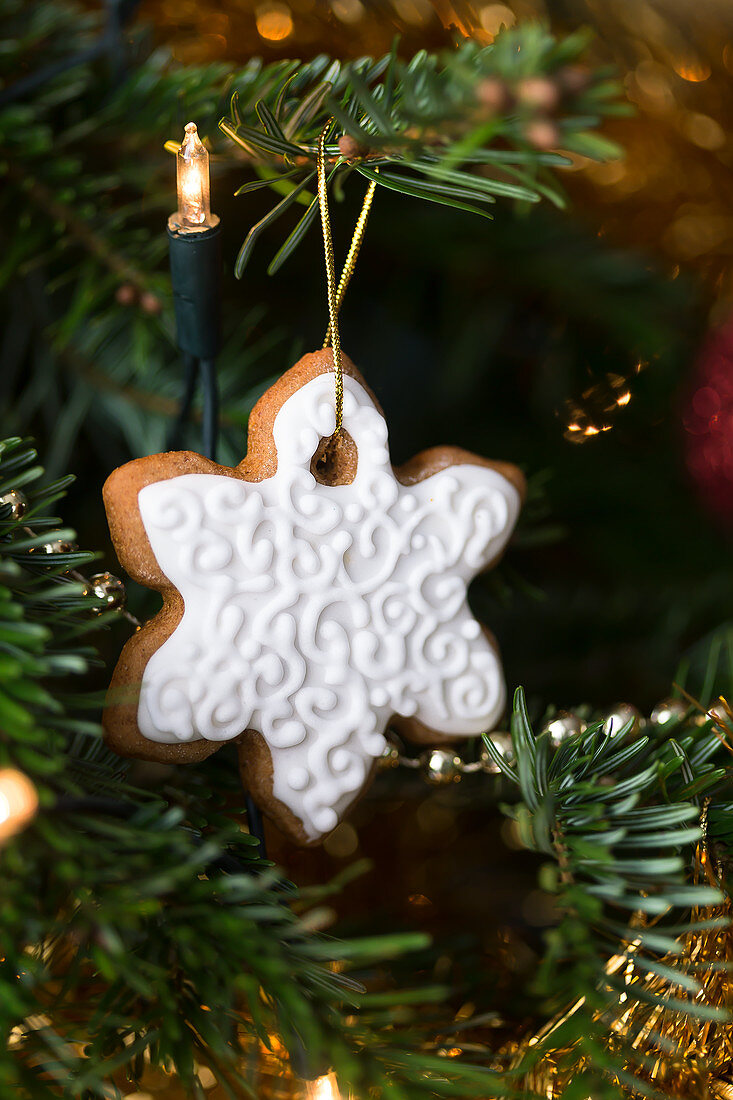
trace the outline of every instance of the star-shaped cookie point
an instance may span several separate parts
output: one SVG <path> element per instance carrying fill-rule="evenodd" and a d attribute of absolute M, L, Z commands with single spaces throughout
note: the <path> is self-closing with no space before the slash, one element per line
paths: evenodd
<path fill-rule="evenodd" d="M 385 745 L 384 732 L 391 721 L 411 740 L 429 743 L 478 734 L 492 727 L 505 706 L 505 687 L 493 638 L 470 613 L 465 592 L 469 581 L 499 557 L 517 520 L 524 484 L 518 469 L 449 447 L 433 448 L 395 470 L 390 463 L 385 418 L 351 362 L 344 360 L 344 433 L 330 460 L 326 485 L 318 478 L 324 441 L 335 431 L 333 356 L 330 349 L 305 356 L 264 395 L 251 414 L 247 457 L 233 470 L 186 451 L 135 460 L 111 474 L 104 491 L 110 527 L 121 563 L 136 580 L 163 593 L 163 609 L 126 644 L 113 677 L 104 723 L 108 743 L 124 755 L 183 763 L 202 759 L 227 741 L 237 740 L 244 780 L 261 807 L 299 843 L 313 843 L 331 830 L 366 786 Z"/>

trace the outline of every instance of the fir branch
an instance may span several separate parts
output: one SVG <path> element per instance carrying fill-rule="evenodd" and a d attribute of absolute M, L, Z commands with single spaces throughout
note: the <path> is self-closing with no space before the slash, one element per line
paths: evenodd
<path fill-rule="evenodd" d="M 567 157 L 544 151 L 537 122 L 544 125 L 544 135 L 556 148 L 598 159 L 619 155 L 617 146 L 593 131 L 604 115 L 618 112 L 618 87 L 602 73 L 569 83 L 566 78 L 588 44 L 583 34 L 559 42 L 541 26 L 532 24 L 500 33 L 492 46 L 482 48 L 471 40 L 438 55 L 422 51 L 409 61 L 399 58 L 396 48 L 376 62 L 368 57 L 344 64 L 321 57 L 307 64 L 287 63 L 259 98 L 236 87 L 228 115 L 219 122 L 222 131 L 254 165 L 263 179 L 242 185 L 240 194 L 263 183 L 285 197 L 249 234 L 236 263 L 240 277 L 250 256 L 254 237 L 297 198 L 314 203 L 313 194 L 305 191 L 316 168 L 318 136 L 331 115 L 342 129 L 341 138 L 326 145 L 331 187 L 340 195 L 342 182 L 356 172 L 393 191 L 491 217 L 479 204 L 496 201 L 497 196 L 535 204 L 543 198 L 562 206 L 562 191 L 547 169 L 568 164 Z"/>
<path fill-rule="evenodd" d="M 710 761 L 714 730 L 692 726 L 679 741 L 669 737 L 654 741 L 633 731 L 633 722 L 611 738 L 600 723 L 563 742 L 551 758 L 548 749 L 548 734 L 533 735 L 521 689 L 515 695 L 511 734 L 517 763 L 509 765 L 486 737 L 487 749 L 505 775 L 519 790 L 521 802 L 506 810 L 516 822 L 525 846 L 553 857 L 541 872 L 540 886 L 554 897 L 559 923 L 547 934 L 545 955 L 534 985 L 548 1015 L 559 1019 L 527 1052 L 514 1069 L 519 1076 L 530 1074 L 551 1052 L 560 1077 L 581 1078 L 585 1096 L 617 1098 L 620 1082 L 627 1091 L 649 1092 L 642 1079 L 633 1075 L 646 1067 L 646 1052 L 633 1041 L 649 1027 L 648 1012 L 640 1012 L 618 1042 L 612 1030 L 621 998 L 626 1012 L 635 1002 L 704 1019 L 727 1020 L 724 1007 L 706 1003 L 695 968 L 682 958 L 678 936 L 690 933 L 699 919 L 694 914 L 723 901 L 722 892 L 708 884 L 690 884 L 687 878 L 687 858 L 691 845 L 700 838 L 699 812 L 684 764 L 692 747 L 701 755 L 695 771 L 695 796 L 718 788 L 727 772 Z M 649 974 L 663 978 L 662 989 L 650 988 Z M 680 958 L 674 970 L 661 960 L 665 954 Z"/>

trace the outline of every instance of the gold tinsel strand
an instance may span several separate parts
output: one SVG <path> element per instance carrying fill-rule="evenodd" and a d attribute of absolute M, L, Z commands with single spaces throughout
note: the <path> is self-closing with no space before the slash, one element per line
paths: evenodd
<path fill-rule="evenodd" d="M 733 1027 L 730 1023 L 704 1019 L 670 1008 L 637 1000 L 636 991 L 642 988 L 648 993 L 680 999 L 679 987 L 657 973 L 639 971 L 633 960 L 640 941 L 631 942 L 624 952 L 611 957 L 605 969 L 608 977 L 621 977 L 628 992 L 619 993 L 615 1009 L 602 1015 L 607 1020 L 609 1049 L 623 1059 L 626 1072 L 652 1085 L 663 1094 L 690 1100 L 733 1100 Z M 692 910 L 691 923 L 723 918 L 725 925 L 688 933 L 679 940 L 683 951 L 663 956 L 659 961 L 677 972 L 692 971 L 700 984 L 700 991 L 690 999 L 691 1006 L 704 1005 L 733 1009 L 733 982 L 729 968 L 733 963 L 733 932 L 730 927 L 733 910 L 728 894 L 720 905 Z M 560 1098 L 571 1079 L 589 1065 L 582 1055 L 574 1058 L 574 1046 L 552 1047 L 552 1035 L 586 1003 L 583 997 L 529 1039 L 503 1053 L 512 1055 L 512 1066 L 518 1068 L 529 1051 L 539 1047 L 543 1057 L 522 1077 L 521 1088 L 548 1100 Z M 704 880 L 720 889 L 719 875 L 714 873 L 706 844 L 701 840 L 695 858 L 695 883 Z M 644 1059 L 645 1068 L 640 1069 L 631 1052 Z M 617 1082 L 628 1096 L 628 1085 Z"/>

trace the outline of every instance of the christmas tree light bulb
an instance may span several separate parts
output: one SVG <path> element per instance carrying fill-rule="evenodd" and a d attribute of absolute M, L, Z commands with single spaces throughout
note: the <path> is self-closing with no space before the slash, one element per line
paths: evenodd
<path fill-rule="evenodd" d="M 176 156 L 178 210 L 169 219 L 169 227 L 176 232 L 187 234 L 201 232 L 214 228 L 220 220 L 210 212 L 210 190 L 209 153 L 199 137 L 196 124 L 190 121 L 185 128 L 185 136 Z"/>
<path fill-rule="evenodd" d="M 38 798 L 35 786 L 25 774 L 13 768 L 0 769 L 0 841 L 7 839 L 24 828 L 35 815 L 38 805 Z"/>
<path fill-rule="evenodd" d="M 348 1100 L 340 1090 L 335 1074 L 332 1072 L 329 1073 L 314 1080 L 307 1083 L 306 1090 L 306 1100 Z"/>

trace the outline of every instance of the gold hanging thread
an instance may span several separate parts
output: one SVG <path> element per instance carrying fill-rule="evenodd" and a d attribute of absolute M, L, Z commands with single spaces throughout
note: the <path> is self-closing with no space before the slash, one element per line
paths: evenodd
<path fill-rule="evenodd" d="M 372 180 L 368 186 L 359 217 L 357 221 L 349 250 L 340 279 L 336 296 L 336 309 L 340 310 L 346 291 L 355 268 L 357 259 L 364 235 L 377 183 Z M 327 348 L 331 340 L 331 324 L 329 323 L 322 347 Z"/>
<path fill-rule="evenodd" d="M 322 347 L 332 346 L 335 378 L 335 400 L 336 422 L 334 436 L 338 436 L 343 426 L 343 376 L 340 337 L 338 325 L 338 313 L 354 270 L 364 235 L 376 186 L 375 181 L 370 181 L 356 225 L 344 267 L 337 288 L 336 283 L 334 251 L 328 203 L 325 142 L 334 120 L 330 118 L 319 136 L 317 168 L 319 203 L 323 235 L 326 272 L 329 323 Z"/>

